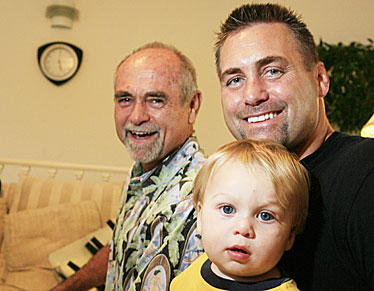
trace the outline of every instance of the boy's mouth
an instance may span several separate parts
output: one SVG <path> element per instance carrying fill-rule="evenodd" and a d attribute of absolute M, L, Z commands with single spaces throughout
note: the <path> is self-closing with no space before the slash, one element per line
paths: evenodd
<path fill-rule="evenodd" d="M 236 252 L 249 255 L 249 251 L 244 247 L 235 245 L 235 246 L 232 247 L 228 249 L 228 250 L 232 252 Z"/>
<path fill-rule="evenodd" d="M 243 246 L 237 245 L 235 245 L 227 249 L 227 253 L 233 260 L 238 261 L 244 261 L 249 259 L 251 255 L 250 251 L 245 247 Z"/>

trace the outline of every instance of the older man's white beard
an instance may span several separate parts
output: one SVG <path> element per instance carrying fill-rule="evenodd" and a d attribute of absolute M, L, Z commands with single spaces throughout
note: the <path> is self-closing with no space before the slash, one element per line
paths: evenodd
<path fill-rule="evenodd" d="M 124 127 L 123 132 L 124 139 L 123 141 L 130 155 L 133 160 L 142 163 L 148 163 L 158 159 L 161 155 L 164 149 L 164 145 L 160 137 L 160 128 L 156 125 L 147 125 L 137 126 L 131 123 L 127 123 Z M 156 139 L 149 141 L 139 142 L 135 142 L 128 138 L 128 132 L 134 132 L 147 134 L 152 134 L 156 135 Z"/>

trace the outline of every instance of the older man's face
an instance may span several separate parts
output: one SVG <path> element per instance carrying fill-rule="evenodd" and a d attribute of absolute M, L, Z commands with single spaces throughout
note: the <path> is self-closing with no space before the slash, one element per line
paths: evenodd
<path fill-rule="evenodd" d="M 180 62 L 175 54 L 166 49 L 146 49 L 135 54 L 128 59 L 118 68 L 115 83 L 115 119 L 117 134 L 126 146 L 132 158 L 142 164 L 143 169 L 147 171 L 153 168 L 175 149 L 181 145 L 189 136 L 192 132 L 192 126 L 189 122 L 189 105 L 182 106 L 180 100 L 181 92 L 178 81 L 181 76 L 180 69 Z"/>
<path fill-rule="evenodd" d="M 321 96 L 320 83 L 317 65 L 308 72 L 305 68 L 303 58 L 299 51 L 294 38 L 289 30 L 284 24 L 273 23 L 271 24 L 255 24 L 229 36 L 222 47 L 220 61 L 222 72 L 220 77 L 221 81 L 222 104 L 225 120 L 231 132 L 237 139 L 248 138 L 270 139 L 283 144 L 291 150 L 308 143 L 308 139 L 318 130 L 318 124 L 320 116 L 319 100 Z"/>

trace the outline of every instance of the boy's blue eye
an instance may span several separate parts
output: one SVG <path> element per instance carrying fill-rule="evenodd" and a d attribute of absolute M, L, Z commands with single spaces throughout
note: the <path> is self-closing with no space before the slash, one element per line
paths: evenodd
<path fill-rule="evenodd" d="M 272 214 L 271 214 L 267 212 L 261 212 L 259 215 L 260 219 L 264 220 L 265 221 L 269 221 L 275 218 L 274 217 Z"/>
<path fill-rule="evenodd" d="M 231 206 L 226 205 L 221 208 L 224 214 L 232 214 L 234 212 L 234 208 Z"/>

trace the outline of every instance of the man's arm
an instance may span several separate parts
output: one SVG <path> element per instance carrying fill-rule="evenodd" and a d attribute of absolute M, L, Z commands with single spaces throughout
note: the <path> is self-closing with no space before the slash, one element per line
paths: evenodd
<path fill-rule="evenodd" d="M 59 285 L 50 290 L 53 291 L 58 291 L 77 290 L 75 291 L 84 290 L 88 290 L 92 288 L 96 287 L 105 283 L 108 262 L 110 250 L 108 243 L 98 252 L 93 256 L 89 262 L 80 269 L 73 275 Z"/>
<path fill-rule="evenodd" d="M 352 208 L 352 210 L 347 228 L 347 238 L 349 247 L 354 258 L 355 267 L 357 268 L 360 275 L 365 281 L 370 290 L 374 290 L 374 246 L 373 242 L 374 234 L 374 214 L 373 210 L 374 206 L 374 169 L 372 169 L 365 179 L 361 186 Z"/>

